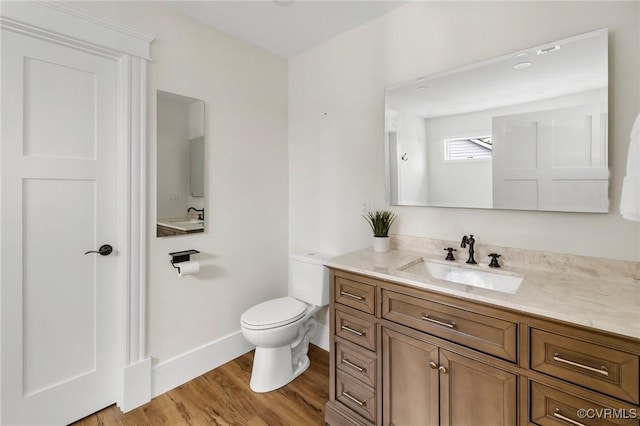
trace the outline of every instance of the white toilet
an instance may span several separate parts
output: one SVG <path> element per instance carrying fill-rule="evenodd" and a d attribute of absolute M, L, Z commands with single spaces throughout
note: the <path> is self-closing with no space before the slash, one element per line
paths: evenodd
<path fill-rule="evenodd" d="M 323 264 L 330 256 L 312 253 L 290 255 L 291 296 L 273 299 L 256 305 L 246 311 L 241 317 L 241 330 L 245 339 L 256 347 L 250 383 L 250 388 L 255 392 L 268 392 L 279 388 L 290 382 L 307 369 L 310 362 L 307 355 L 309 342 L 318 328 L 314 315 L 324 306 L 329 305 L 329 284 L 328 271 Z"/>

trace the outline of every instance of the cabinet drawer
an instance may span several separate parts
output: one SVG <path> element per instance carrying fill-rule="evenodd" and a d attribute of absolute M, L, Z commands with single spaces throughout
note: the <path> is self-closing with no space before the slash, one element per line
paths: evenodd
<path fill-rule="evenodd" d="M 517 327 L 515 323 L 491 317 L 435 302 L 389 291 L 383 289 L 382 298 L 382 317 L 386 319 L 463 345 L 513 362 L 517 362 Z"/>
<path fill-rule="evenodd" d="M 372 422 L 376 422 L 376 401 L 375 392 L 371 387 L 367 386 L 346 374 L 337 370 L 336 379 L 336 400 L 364 418 Z"/>
<path fill-rule="evenodd" d="M 335 364 L 337 369 L 358 379 L 370 386 L 375 388 L 376 374 L 376 360 L 374 354 L 365 353 L 364 351 L 355 349 L 345 344 L 336 342 L 335 351 Z"/>
<path fill-rule="evenodd" d="M 334 298 L 336 302 L 373 315 L 375 314 L 375 286 L 345 278 L 341 276 L 335 276 L 334 287 L 335 291 Z"/>
<path fill-rule="evenodd" d="M 375 342 L 375 322 L 373 318 L 369 319 L 364 319 L 336 310 L 335 313 L 335 335 L 343 338 L 365 348 L 375 351 L 376 347 Z"/>
<path fill-rule="evenodd" d="M 536 382 L 530 382 L 530 422 L 536 425 L 545 426 L 561 426 L 572 425 L 576 426 L 607 425 L 631 425 L 636 426 L 640 425 L 640 420 L 636 417 L 640 414 L 634 407 L 626 406 L 621 408 L 622 404 L 612 401 L 611 405 L 603 404 L 585 399 Z"/>
<path fill-rule="evenodd" d="M 638 356 L 607 347 L 535 329 L 531 329 L 531 369 L 625 400 L 637 404 L 639 403 L 639 360 Z"/>

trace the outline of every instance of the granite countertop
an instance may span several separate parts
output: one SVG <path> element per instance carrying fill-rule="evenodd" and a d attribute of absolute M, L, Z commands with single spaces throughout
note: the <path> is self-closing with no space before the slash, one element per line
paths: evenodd
<path fill-rule="evenodd" d="M 326 266 L 394 282 L 495 305 L 589 327 L 633 338 L 640 339 L 640 282 L 636 277 L 622 278 L 618 277 L 588 276 L 578 273 L 572 274 L 571 267 L 562 272 L 511 266 L 500 267 L 500 272 L 520 274 L 525 276 L 516 293 L 510 294 L 451 282 L 399 270 L 402 267 L 421 258 L 442 261 L 443 257 L 407 250 L 392 250 L 386 253 L 376 253 L 370 248 L 332 258 L 326 262 Z M 485 263 L 474 268 L 494 272 Z M 461 266 L 465 265 L 464 261 L 451 262 Z"/>

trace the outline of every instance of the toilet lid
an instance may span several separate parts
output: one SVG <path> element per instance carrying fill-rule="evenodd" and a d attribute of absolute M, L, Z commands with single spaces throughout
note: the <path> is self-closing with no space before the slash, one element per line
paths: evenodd
<path fill-rule="evenodd" d="M 241 317 L 242 324 L 250 328 L 272 328 L 291 323 L 303 317 L 307 308 L 306 304 L 292 297 L 283 297 L 281 298 L 273 299 L 256 305 L 246 311 Z"/>

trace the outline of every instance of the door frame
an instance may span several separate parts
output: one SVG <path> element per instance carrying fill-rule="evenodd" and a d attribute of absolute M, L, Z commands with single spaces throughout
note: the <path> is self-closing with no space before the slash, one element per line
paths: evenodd
<path fill-rule="evenodd" d="M 149 401 L 151 397 L 151 359 L 146 352 L 146 232 L 147 210 L 146 154 L 147 150 L 146 133 L 147 62 L 151 60 L 150 49 L 153 36 L 101 16 L 95 15 L 61 2 L 30 1 L 26 2 L 4 2 L 0 11 L 0 29 L 10 31 L 111 59 L 117 62 L 117 144 L 118 240 L 123 242 L 122 246 L 116 248 L 119 256 L 124 257 L 123 266 L 118 273 L 117 291 L 118 345 L 119 360 L 116 403 L 121 410 L 126 412 Z M 4 325 L 0 324 L 0 342 Z M 0 287 L 0 298 L 3 291 Z"/>

